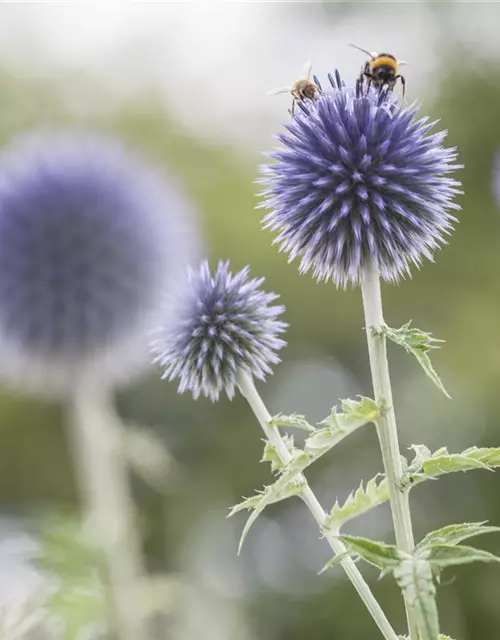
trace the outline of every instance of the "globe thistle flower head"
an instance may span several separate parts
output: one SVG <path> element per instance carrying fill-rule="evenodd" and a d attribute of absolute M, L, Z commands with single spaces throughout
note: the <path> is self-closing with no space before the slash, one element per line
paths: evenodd
<path fill-rule="evenodd" d="M 164 378 L 179 379 L 179 392 L 191 391 L 195 399 L 202 395 L 214 401 L 218 400 L 221 392 L 225 391 L 229 398 L 233 397 L 239 369 L 243 369 L 260 379 L 271 373 L 271 365 L 280 362 L 277 352 L 287 344 L 280 337 L 287 325 L 278 318 L 285 311 L 283 306 L 271 304 L 278 298 L 277 294 L 264 292 L 260 288 L 265 279 L 249 279 L 249 266 L 234 275 L 229 271 L 229 262 L 219 262 L 216 272 L 211 276 L 208 262 L 204 261 L 197 271 L 189 271 L 187 279 L 179 288 L 178 294 L 168 301 L 167 322 L 157 330 L 152 346 L 156 362 L 165 367 Z"/>
<path fill-rule="evenodd" d="M 196 247 L 190 207 L 177 188 L 112 139 L 80 134 L 46 132 L 31 134 L 15 142 L 0 155 L 0 374 L 12 382 L 43 392 L 67 393 L 85 375 L 113 384 L 129 379 L 147 359 L 147 330 L 158 312 L 163 292 L 191 260 Z"/>
<path fill-rule="evenodd" d="M 264 219 L 264 227 L 276 232 L 275 243 L 288 254 L 290 261 L 300 258 L 300 272 L 312 271 L 317 280 L 332 280 L 339 286 L 359 283 L 363 270 L 372 261 L 386 280 L 394 282 L 407 272 L 412 263 L 419 266 L 423 258 L 432 259 L 432 252 L 443 244 L 456 219 L 451 213 L 461 208 L 453 201 L 461 184 L 449 176 L 456 168 L 456 149 L 442 146 L 446 132 L 430 133 L 435 123 L 416 118 L 417 106 L 402 106 L 393 93 L 362 89 L 359 82 L 355 89 L 346 88 L 337 71 L 335 78 L 330 75 L 331 92 L 322 91 L 317 100 L 301 102 L 291 123 L 285 126 L 287 132 L 277 136 L 283 146 L 269 154 L 277 163 L 262 167 L 264 177 L 258 181 L 264 186 L 262 206 L 269 210 Z"/>

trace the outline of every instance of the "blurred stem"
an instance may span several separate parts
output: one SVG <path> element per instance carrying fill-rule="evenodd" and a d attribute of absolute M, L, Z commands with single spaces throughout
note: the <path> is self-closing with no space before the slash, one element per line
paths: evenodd
<path fill-rule="evenodd" d="M 133 501 L 129 491 L 129 476 L 124 454 L 122 426 L 110 402 L 109 391 L 88 383 L 78 385 L 72 398 L 71 413 L 72 439 L 74 459 L 82 496 L 92 529 L 106 558 L 116 625 L 119 640 L 148 640 L 147 625 L 141 604 L 140 590 L 144 579 L 144 571 L 140 539 L 135 524 Z"/>
<path fill-rule="evenodd" d="M 251 375 L 245 371 L 240 370 L 238 380 L 239 389 L 248 402 L 259 422 L 268 440 L 274 447 L 282 463 L 286 465 L 291 461 L 291 455 L 278 429 L 270 426 L 271 416 L 256 389 Z M 370 613 L 383 636 L 387 640 L 397 640 L 398 637 L 392 627 L 363 577 L 350 557 L 346 557 L 341 562 L 342 567 Z M 329 530 L 325 525 L 327 515 L 307 482 L 304 475 L 299 474 L 304 487 L 300 496 L 305 503 L 321 530 L 336 555 L 343 553 L 346 549 L 342 542 L 337 538 L 338 531 Z"/>
<path fill-rule="evenodd" d="M 404 551 L 412 552 L 415 546 L 413 534 L 408 491 L 401 490 L 402 467 L 386 349 L 386 338 L 382 331 L 384 324 L 380 284 L 380 274 L 372 262 L 363 274 L 361 285 L 371 372 L 375 399 L 380 408 L 380 417 L 377 423 L 377 432 L 380 444 L 385 472 L 388 482 L 392 515 L 397 546 Z M 405 598 L 405 604 L 410 636 L 410 640 L 418 640 L 418 629 L 410 606 Z"/>

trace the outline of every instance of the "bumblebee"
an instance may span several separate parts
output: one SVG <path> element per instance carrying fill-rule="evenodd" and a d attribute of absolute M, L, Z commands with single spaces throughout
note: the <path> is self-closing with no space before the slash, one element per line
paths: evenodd
<path fill-rule="evenodd" d="M 367 93 L 372 85 L 376 87 L 381 91 L 386 87 L 392 92 L 396 84 L 397 80 L 401 81 L 403 91 L 401 95 L 405 96 L 406 84 L 405 78 L 399 72 L 399 65 L 408 64 L 404 61 L 398 61 L 392 54 L 386 53 L 382 53 L 370 52 L 354 44 L 349 45 L 369 55 L 371 59 L 366 62 L 360 73 L 359 80 L 362 87 L 364 81 L 367 81 Z"/>
<path fill-rule="evenodd" d="M 309 60 L 303 68 L 299 79 L 293 82 L 291 86 L 277 88 L 270 91 L 265 95 L 275 95 L 283 93 L 290 93 L 293 98 L 291 113 L 293 116 L 295 109 L 296 103 L 305 99 L 314 100 L 318 98 L 321 92 L 319 87 L 311 80 L 312 64 Z"/>

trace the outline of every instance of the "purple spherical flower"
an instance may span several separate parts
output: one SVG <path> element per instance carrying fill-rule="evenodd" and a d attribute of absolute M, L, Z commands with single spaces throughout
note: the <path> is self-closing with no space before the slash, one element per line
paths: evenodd
<path fill-rule="evenodd" d="M 270 210 L 264 218 L 265 227 L 277 232 L 275 241 L 291 260 L 300 257 L 300 272 L 312 271 L 319 280 L 332 279 L 337 285 L 356 284 L 368 263 L 373 262 L 385 280 L 394 281 L 408 271 L 411 263 L 419 265 L 424 257 L 431 259 L 433 250 L 444 243 L 455 219 L 451 212 L 460 208 L 453 200 L 461 184 L 447 175 L 456 170 L 456 149 L 442 146 L 446 132 L 430 133 L 434 123 L 429 124 L 426 118 L 416 119 L 416 106 L 402 107 L 393 94 L 381 93 L 373 89 L 366 95 L 344 88 L 338 77 L 336 83 L 331 79 L 333 91 L 300 105 L 292 122 L 286 126 L 288 133 L 277 136 L 284 146 L 270 154 L 278 163 L 263 168 L 265 176 L 260 182 L 265 185 L 263 206 Z"/>
<path fill-rule="evenodd" d="M 15 142 L 0 155 L 0 375 L 36 390 L 67 393 L 85 375 L 109 384 L 125 381 L 147 357 L 147 331 L 156 319 L 165 287 L 169 287 L 192 260 L 195 245 L 190 207 L 177 188 L 117 143 L 107 138 L 67 133 L 35 133 Z"/>
<path fill-rule="evenodd" d="M 280 362 L 276 352 L 287 344 L 279 337 L 288 325 L 278 319 L 284 310 L 283 306 L 270 304 L 279 297 L 275 294 L 263 292 L 260 287 L 264 279 L 249 279 L 249 266 L 234 275 L 229 270 L 229 262 L 219 262 L 217 269 L 212 277 L 206 260 L 196 272 L 190 271 L 173 302 L 169 300 L 166 325 L 160 327 L 152 346 L 156 361 L 165 368 L 164 378 L 172 379 L 179 378 L 179 392 L 191 391 L 195 399 L 203 395 L 215 402 L 223 390 L 231 398 L 234 394 L 238 371 L 242 368 L 261 380 L 271 372 L 270 365 Z"/>

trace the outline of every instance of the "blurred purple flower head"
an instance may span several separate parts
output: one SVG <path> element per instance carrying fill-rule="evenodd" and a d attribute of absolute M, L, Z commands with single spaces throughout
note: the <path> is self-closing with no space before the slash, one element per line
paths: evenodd
<path fill-rule="evenodd" d="M 106 138 L 65 133 L 35 133 L 16 141 L 0 155 L 0 374 L 16 383 L 39 391 L 66 393 L 86 374 L 110 384 L 124 382 L 134 374 L 147 359 L 147 331 L 156 319 L 163 293 L 192 260 L 196 245 L 192 212 L 178 189 L 116 142 Z"/>
<path fill-rule="evenodd" d="M 212 277 L 206 260 L 196 272 L 190 271 L 186 280 L 174 300 L 170 301 L 167 310 L 166 324 L 159 327 L 152 347 L 156 362 L 165 367 L 164 378 L 171 380 L 179 378 L 179 392 L 191 391 L 195 399 L 202 395 L 216 401 L 223 390 L 232 399 L 237 379 L 238 370 L 244 369 L 261 380 L 272 371 L 270 366 L 280 361 L 276 353 L 287 344 L 279 337 L 288 325 L 278 319 L 284 310 L 283 306 L 270 304 L 278 298 L 276 294 L 263 292 L 260 287 L 265 279 L 249 279 L 249 266 L 234 275 L 229 270 L 229 262 L 219 262 L 217 269 Z"/>
<path fill-rule="evenodd" d="M 445 242 L 444 235 L 449 233 L 455 220 L 451 212 L 460 208 L 453 200 L 461 184 L 447 175 L 456 170 L 456 149 L 442 146 L 447 132 L 430 133 L 435 123 L 428 123 L 426 118 L 416 119 L 416 106 L 400 106 L 394 94 L 380 93 L 374 89 L 367 95 L 344 88 L 337 73 L 337 81 L 330 79 L 334 91 L 322 95 L 314 102 L 301 103 L 292 122 L 285 126 L 288 132 L 277 136 L 284 146 L 269 154 L 277 163 L 263 167 L 264 177 L 259 182 L 265 185 L 263 207 L 270 209 L 264 218 L 264 226 L 278 233 L 275 240 L 291 260 L 300 257 L 300 272 L 311 271 L 318 280 L 333 280 L 337 286 L 359 283 L 361 272 L 372 259 L 384 279 L 393 282 L 409 271 L 410 263 L 419 265 L 424 257 L 432 260 L 432 252 Z"/>

